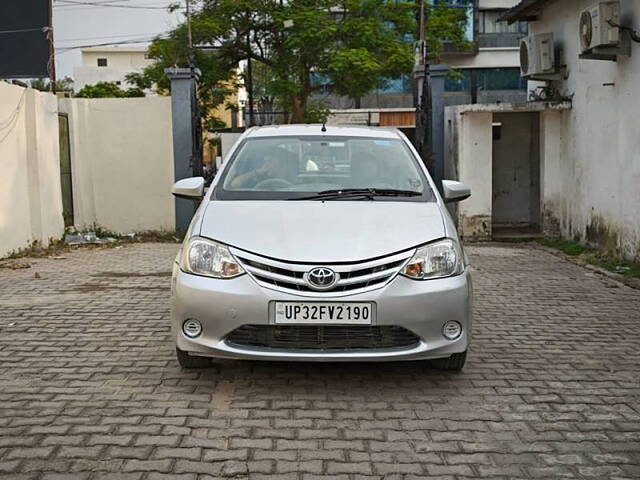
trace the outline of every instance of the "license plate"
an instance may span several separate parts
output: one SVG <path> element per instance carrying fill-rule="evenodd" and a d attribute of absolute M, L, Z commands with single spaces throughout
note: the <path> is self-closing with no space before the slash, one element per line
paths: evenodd
<path fill-rule="evenodd" d="M 371 303 L 363 303 L 347 302 L 343 303 L 333 302 L 329 303 L 313 302 L 275 302 L 275 311 L 274 322 L 277 324 L 347 324 L 370 325 L 372 324 L 374 313 L 374 305 Z"/>

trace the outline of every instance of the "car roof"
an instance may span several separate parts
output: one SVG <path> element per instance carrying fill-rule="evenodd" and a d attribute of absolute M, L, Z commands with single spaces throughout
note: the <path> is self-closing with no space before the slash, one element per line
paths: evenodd
<path fill-rule="evenodd" d="M 322 124 L 306 124 L 304 125 L 275 125 L 271 126 L 255 127 L 247 132 L 247 138 L 282 136 L 307 136 L 354 137 L 389 138 L 397 139 L 401 138 L 396 129 L 390 128 L 370 127 L 364 126 L 326 125 L 326 131 L 322 131 Z"/>

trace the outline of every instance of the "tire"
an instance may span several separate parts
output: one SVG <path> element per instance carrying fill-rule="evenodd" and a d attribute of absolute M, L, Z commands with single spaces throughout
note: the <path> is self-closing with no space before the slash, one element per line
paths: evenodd
<path fill-rule="evenodd" d="M 176 348 L 176 354 L 179 365 L 184 369 L 206 368 L 211 366 L 211 359 L 206 357 L 192 356 L 186 352 Z"/>
<path fill-rule="evenodd" d="M 449 357 L 432 360 L 432 364 L 436 369 L 448 371 L 462 371 L 466 361 L 467 350 L 463 352 L 454 354 Z"/>

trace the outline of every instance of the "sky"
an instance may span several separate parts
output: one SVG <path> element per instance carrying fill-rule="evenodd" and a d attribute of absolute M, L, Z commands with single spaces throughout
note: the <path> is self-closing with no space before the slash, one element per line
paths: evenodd
<path fill-rule="evenodd" d="M 130 44 L 136 46 L 144 45 L 152 38 L 173 28 L 184 16 L 180 13 L 169 14 L 164 7 L 175 2 L 185 3 L 185 0 L 53 0 L 53 16 L 57 77 L 72 76 L 74 66 L 80 64 L 80 49 L 68 49 L 72 47 L 126 41 L 146 41 L 142 43 Z"/>

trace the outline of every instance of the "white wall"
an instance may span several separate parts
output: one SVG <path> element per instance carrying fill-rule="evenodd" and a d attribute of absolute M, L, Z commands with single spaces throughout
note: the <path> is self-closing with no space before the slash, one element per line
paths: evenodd
<path fill-rule="evenodd" d="M 492 186 L 491 171 L 492 145 L 492 113 L 483 113 L 469 113 L 461 129 L 461 155 L 458 169 L 461 180 L 467 184 L 475 197 L 474 202 L 461 202 L 458 210 L 461 228 L 465 237 L 479 238 L 491 233 Z M 489 163 L 481 161 L 489 158 Z"/>
<path fill-rule="evenodd" d="M 174 178 L 172 136 L 171 99 L 167 97 L 149 97 L 145 98 L 110 99 L 60 99 L 60 110 L 69 114 L 75 225 L 79 227 L 90 227 L 94 224 L 120 233 L 175 229 L 175 203 L 170 191 Z"/>
<path fill-rule="evenodd" d="M 640 133 L 638 125 L 640 114 L 640 44 L 632 43 L 632 57 L 620 57 L 614 62 L 579 59 L 579 12 L 594 2 L 590 0 L 564 0 L 549 3 L 539 20 L 530 24 L 531 33 L 554 32 L 557 46 L 562 52 L 562 62 L 568 66 L 569 80 L 557 83 L 563 94 L 572 97 L 572 110 L 565 113 L 546 113 L 542 115 L 543 148 L 547 150 L 543 167 L 544 208 L 546 216 L 556 222 L 562 234 L 568 238 L 575 238 L 599 244 L 603 248 L 617 251 L 630 258 L 640 258 Z M 640 0 L 621 0 L 622 12 L 635 13 L 634 29 L 640 30 Z"/>
<path fill-rule="evenodd" d="M 88 85 L 94 85 L 99 82 L 120 82 L 121 87 L 126 87 L 125 82 L 125 75 L 132 72 L 132 69 L 126 70 L 119 70 L 110 68 L 77 66 L 75 67 L 73 76 L 74 80 L 74 91 L 77 93 L 83 88 Z"/>
<path fill-rule="evenodd" d="M 74 88 L 76 92 L 88 85 L 92 85 L 99 82 L 121 82 L 123 87 L 125 83 L 125 76 L 130 73 L 140 71 L 145 67 L 152 64 L 152 60 L 145 58 L 146 49 L 120 49 L 113 47 L 105 49 L 85 49 L 82 53 L 82 65 L 74 67 Z M 103 58 L 107 59 L 107 67 L 97 67 L 97 58 Z"/>
<path fill-rule="evenodd" d="M 220 133 L 221 141 L 221 153 L 222 161 L 227 161 L 228 159 L 227 157 L 231 149 L 236 142 L 242 134 L 240 133 Z"/>
<path fill-rule="evenodd" d="M 514 68 L 520 66 L 519 57 L 519 48 L 504 47 L 506 48 L 486 48 L 480 49 L 477 55 L 467 56 L 453 56 L 447 57 L 447 64 L 452 68 L 460 69 L 465 68 Z"/>
<path fill-rule="evenodd" d="M 82 52 L 82 65 L 97 67 L 97 59 L 102 58 L 106 58 L 108 62 L 106 67 L 99 68 L 113 68 L 123 70 L 127 70 L 140 69 L 152 64 L 153 60 L 146 58 L 147 49 L 143 48 L 133 49 L 129 48 L 111 47 L 113 48 L 84 49 Z"/>
<path fill-rule="evenodd" d="M 28 246 L 35 241 L 46 247 L 50 240 L 61 237 L 64 231 L 60 178 L 57 101 L 53 95 L 0 82 L 0 258 Z"/>
<path fill-rule="evenodd" d="M 560 63 L 567 66 L 568 78 L 554 83 L 562 95 L 571 99 L 571 105 L 540 105 L 540 165 L 543 227 L 546 233 L 559 233 L 566 238 L 579 240 L 631 259 L 640 259 L 640 133 L 638 126 L 640 98 L 640 44 L 633 43 L 631 57 L 620 56 L 617 62 L 578 59 L 580 51 L 578 29 L 580 12 L 592 3 L 588 0 L 562 0 L 548 3 L 539 20 L 530 24 L 531 33 L 554 32 L 556 41 L 556 48 L 560 53 Z M 458 137 L 449 148 L 451 162 L 459 162 L 460 177 L 473 168 L 464 162 L 487 163 L 486 152 L 480 157 L 470 159 L 459 144 L 470 142 L 476 134 L 471 130 L 487 128 L 485 122 L 474 126 L 473 116 L 482 109 L 498 112 L 521 111 L 523 107 L 504 105 L 498 106 L 472 106 L 448 112 L 448 118 L 454 122 Z M 640 30 L 640 0 L 620 0 L 623 12 L 636 12 L 634 30 Z M 475 215 L 486 206 L 486 199 L 473 198 L 461 204 L 460 211 L 470 210 L 469 215 Z M 526 109 L 535 112 L 536 104 L 528 104 Z"/>
<path fill-rule="evenodd" d="M 471 198 L 452 206 L 454 218 L 458 227 L 458 231 L 463 238 L 482 239 L 491 238 L 492 196 L 492 121 L 493 113 L 489 111 L 467 111 L 467 107 L 445 107 L 445 178 L 462 181 L 471 189 L 472 194 Z"/>
<path fill-rule="evenodd" d="M 541 181 L 553 173 L 548 171 L 561 161 L 557 156 L 552 158 L 558 159 L 545 164 L 546 156 L 553 156 L 559 149 L 558 135 L 560 131 L 558 119 L 567 114 L 570 104 L 566 102 L 554 105 L 537 102 L 525 104 L 480 104 L 445 107 L 445 177 L 462 181 L 470 187 L 472 192 L 471 198 L 462 202 L 455 208 L 454 217 L 457 222 L 459 233 L 465 238 L 490 239 L 492 235 L 492 224 L 496 219 L 494 212 L 494 180 L 493 176 L 494 148 L 492 125 L 495 121 L 502 122 L 505 135 L 509 135 L 508 143 L 512 146 L 513 155 L 521 155 L 528 159 L 540 155 L 540 166 L 536 165 L 532 172 L 532 183 L 537 183 L 533 178 L 536 174 Z M 533 194 L 526 202 L 531 209 L 531 219 L 540 218 L 540 195 L 550 195 L 554 191 L 563 191 L 561 179 L 557 187 L 552 185 L 541 185 L 539 196 L 529 185 L 526 192 Z M 528 113 L 528 117 L 540 111 L 540 124 L 538 129 L 534 124 L 530 132 L 520 133 L 523 127 L 518 120 L 518 114 Z M 544 217 L 542 226 L 547 232 L 555 228 L 552 218 Z M 508 151 L 503 150 L 497 153 L 503 158 L 508 155 Z M 534 145 L 532 140 L 540 136 L 539 145 Z"/>

